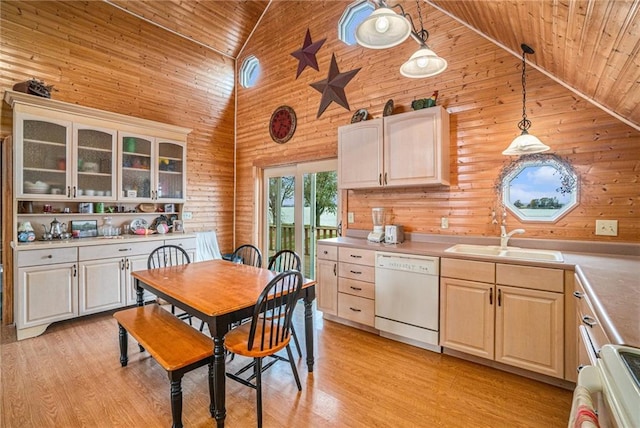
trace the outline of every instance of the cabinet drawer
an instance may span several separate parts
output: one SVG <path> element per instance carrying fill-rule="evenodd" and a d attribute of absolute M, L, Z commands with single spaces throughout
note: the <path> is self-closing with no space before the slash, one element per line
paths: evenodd
<path fill-rule="evenodd" d="M 347 278 L 340 278 L 338 287 L 340 292 L 370 299 L 375 299 L 375 287 L 373 283 L 369 282 L 360 281 Z"/>
<path fill-rule="evenodd" d="M 490 262 L 484 262 L 468 260 L 441 258 L 441 276 L 446 277 L 483 282 L 490 283 L 494 283 L 495 279 L 495 264 Z"/>
<path fill-rule="evenodd" d="M 344 263 L 339 263 L 339 276 L 342 278 L 348 278 L 357 280 L 361 281 L 374 282 L 375 274 L 375 268 L 372 266 L 365 266 L 356 264 Z"/>
<path fill-rule="evenodd" d="M 180 247 L 186 250 L 191 249 L 196 249 L 197 244 L 196 243 L 196 239 L 197 238 L 193 237 L 191 238 L 187 238 L 169 239 L 165 240 L 164 243 L 166 245 L 175 245 Z"/>
<path fill-rule="evenodd" d="M 95 246 L 79 247 L 79 261 L 107 258 L 120 257 L 135 255 L 149 254 L 156 248 L 164 244 L 162 241 L 150 241 L 146 242 L 132 242 Z"/>
<path fill-rule="evenodd" d="M 317 258 L 327 260 L 337 261 L 338 257 L 338 247 L 334 246 L 318 244 L 317 249 Z"/>
<path fill-rule="evenodd" d="M 606 334 L 598 317 L 596 316 L 589 298 L 585 292 L 579 280 L 576 275 L 575 287 L 575 291 L 574 295 L 576 298 L 577 323 L 580 330 L 588 335 L 589 340 L 596 353 L 599 353 L 600 349 L 604 344 L 611 343 Z"/>
<path fill-rule="evenodd" d="M 374 315 L 375 305 L 373 300 L 342 293 L 338 293 L 338 316 L 342 318 L 370 326 L 374 326 Z"/>
<path fill-rule="evenodd" d="M 21 251 L 18 252 L 18 266 L 21 267 L 42 265 L 62 263 L 76 262 L 78 257 L 77 247 L 71 248 L 56 248 Z"/>
<path fill-rule="evenodd" d="M 370 250 L 365 250 L 353 248 L 346 248 L 340 247 L 338 253 L 340 262 L 352 263 L 357 264 L 369 266 L 375 266 L 375 252 Z"/>
<path fill-rule="evenodd" d="M 517 287 L 564 293 L 564 271 L 561 269 L 555 269 L 516 265 L 496 264 L 496 283 L 500 285 L 511 285 Z"/>

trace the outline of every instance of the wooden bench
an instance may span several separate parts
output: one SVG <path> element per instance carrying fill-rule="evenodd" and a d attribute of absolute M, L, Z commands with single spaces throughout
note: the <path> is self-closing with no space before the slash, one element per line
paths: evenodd
<path fill-rule="evenodd" d="M 214 416 L 213 379 L 213 343 L 212 339 L 187 324 L 156 304 L 145 305 L 116 312 L 114 316 L 118 323 L 119 328 L 120 362 L 123 367 L 127 366 L 128 360 L 128 334 L 132 335 L 139 344 L 143 348 L 167 371 L 171 385 L 171 398 L 172 428 L 182 428 L 182 394 L 181 381 L 184 374 L 194 369 L 208 364 L 209 368 L 208 376 L 210 397 L 210 414 Z"/>

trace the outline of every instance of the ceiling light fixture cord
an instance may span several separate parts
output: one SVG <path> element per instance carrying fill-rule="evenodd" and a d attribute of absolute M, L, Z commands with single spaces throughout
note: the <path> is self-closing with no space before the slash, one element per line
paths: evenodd
<path fill-rule="evenodd" d="M 533 53 L 533 49 L 523 43 L 522 47 L 523 51 L 522 56 L 522 74 L 521 78 L 523 99 L 522 116 L 522 120 L 518 123 L 518 127 L 523 133 L 527 133 L 532 123 L 527 119 L 526 110 L 526 62 L 525 57 L 526 53 Z"/>

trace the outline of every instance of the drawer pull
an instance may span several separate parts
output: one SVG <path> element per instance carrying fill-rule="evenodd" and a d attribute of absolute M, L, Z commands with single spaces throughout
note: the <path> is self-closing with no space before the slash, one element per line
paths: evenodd
<path fill-rule="evenodd" d="M 592 317 L 584 315 L 582 318 L 583 323 L 592 328 L 597 324 L 596 320 Z"/>
<path fill-rule="evenodd" d="M 361 312 L 361 310 L 356 308 L 350 307 L 349 309 L 352 311 L 357 312 Z"/>
<path fill-rule="evenodd" d="M 363 273 L 359 271 L 355 271 L 351 270 L 349 271 L 353 274 L 359 275 Z"/>
<path fill-rule="evenodd" d="M 45 257 L 45 258 L 52 259 L 53 257 L 54 256 L 50 254 Z"/>
<path fill-rule="evenodd" d="M 324 250 L 323 253 L 324 255 L 328 255 L 328 251 L 326 250 Z"/>
<path fill-rule="evenodd" d="M 350 257 L 354 258 L 358 258 L 359 259 L 363 257 L 360 255 L 350 254 Z"/>
<path fill-rule="evenodd" d="M 122 248 L 117 251 L 123 252 L 127 251 L 131 251 L 131 248 Z"/>
<path fill-rule="evenodd" d="M 582 292 L 578 291 L 574 291 L 573 293 L 574 297 L 579 298 L 577 299 L 582 299 L 584 295 Z"/>
<path fill-rule="evenodd" d="M 362 288 L 358 287 L 350 286 L 351 289 L 357 291 L 362 291 Z"/>

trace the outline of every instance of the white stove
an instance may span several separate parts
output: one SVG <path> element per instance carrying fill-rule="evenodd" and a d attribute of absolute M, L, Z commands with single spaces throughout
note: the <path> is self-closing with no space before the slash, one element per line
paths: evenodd
<path fill-rule="evenodd" d="M 601 402 L 603 406 L 597 409 L 598 417 L 601 428 L 613 427 L 618 428 L 635 428 L 640 427 L 640 349 L 621 345 L 604 345 L 601 349 L 595 366 L 586 366 L 580 371 L 576 393 L 580 387 L 585 387 L 594 398 L 594 403 Z M 576 394 L 574 394 L 574 407 L 576 403 Z"/>

